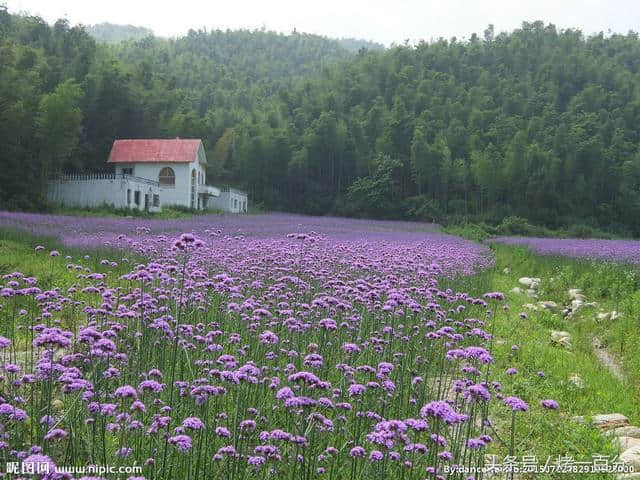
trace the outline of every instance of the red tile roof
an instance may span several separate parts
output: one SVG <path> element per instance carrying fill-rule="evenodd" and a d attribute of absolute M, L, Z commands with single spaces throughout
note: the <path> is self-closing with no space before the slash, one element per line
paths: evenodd
<path fill-rule="evenodd" d="M 195 160 L 201 143 L 201 139 L 185 139 L 177 138 L 175 139 L 122 139 L 114 141 L 107 163 L 188 163 Z"/>

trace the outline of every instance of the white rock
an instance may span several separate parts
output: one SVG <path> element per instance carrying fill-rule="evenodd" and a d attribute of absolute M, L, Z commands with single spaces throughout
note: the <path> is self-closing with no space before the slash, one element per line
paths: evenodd
<path fill-rule="evenodd" d="M 620 456 L 620 460 L 627 464 L 632 465 L 636 469 L 640 469 L 640 445 L 637 445 L 623 452 Z"/>
<path fill-rule="evenodd" d="M 615 437 L 612 443 L 623 452 L 640 444 L 640 439 L 631 437 L 623 436 Z"/>
<path fill-rule="evenodd" d="M 608 436 L 625 437 L 629 437 L 633 438 L 640 439 L 640 427 L 634 426 L 626 426 L 620 427 L 608 431 L 604 434 Z"/>
<path fill-rule="evenodd" d="M 582 305 L 585 307 L 597 307 L 598 305 L 598 303 L 596 302 L 586 302 Z"/>
<path fill-rule="evenodd" d="M 514 287 L 514 288 L 510 290 L 510 293 L 517 294 L 523 294 L 524 292 L 522 288 L 518 287 Z"/>
<path fill-rule="evenodd" d="M 537 294 L 536 290 L 532 289 L 528 289 L 526 292 L 529 297 L 533 298 L 537 298 Z"/>
<path fill-rule="evenodd" d="M 629 419 L 625 416 L 621 414 L 617 413 L 613 413 L 609 414 L 600 414 L 592 416 L 592 424 L 597 427 L 603 429 L 609 429 L 629 425 Z"/>
<path fill-rule="evenodd" d="M 618 413 L 611 413 L 609 414 L 599 414 L 591 416 L 591 425 L 602 430 L 606 430 L 617 429 L 629 425 L 629 421 L 627 417 Z M 573 422 L 585 424 L 587 419 L 583 416 L 571 417 Z"/>
<path fill-rule="evenodd" d="M 596 315 L 596 317 L 598 321 L 611 320 L 615 320 L 619 319 L 622 315 L 620 312 L 614 311 L 610 311 L 612 312 L 601 312 Z"/>
<path fill-rule="evenodd" d="M 579 297 L 577 296 L 582 296 L 582 290 L 578 288 L 568 289 L 568 294 L 570 298 L 571 299 L 575 299 Z"/>
<path fill-rule="evenodd" d="M 571 344 L 572 338 L 570 332 L 553 330 L 551 332 L 551 342 L 560 345 L 566 348 L 571 348 Z"/>
<path fill-rule="evenodd" d="M 541 308 L 546 310 L 555 311 L 558 309 L 558 305 L 556 302 L 550 301 L 542 301 L 538 302 L 538 304 Z"/>
<path fill-rule="evenodd" d="M 503 274 L 507 275 L 511 273 L 511 269 L 509 267 L 505 267 L 503 270 Z"/>
<path fill-rule="evenodd" d="M 531 278 L 527 277 L 522 277 L 518 280 L 521 285 L 528 287 L 530 287 L 533 282 L 533 281 Z"/>

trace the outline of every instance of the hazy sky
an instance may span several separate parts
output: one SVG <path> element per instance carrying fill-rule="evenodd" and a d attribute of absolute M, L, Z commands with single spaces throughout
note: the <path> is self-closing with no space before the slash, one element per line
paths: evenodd
<path fill-rule="evenodd" d="M 321 34 L 333 37 L 354 37 L 373 40 L 389 45 L 393 42 L 400 43 L 407 39 L 413 41 L 455 36 L 467 39 L 473 31 L 481 35 L 488 23 L 494 23 L 496 32 L 515 29 L 524 21 L 543 20 L 554 24 L 560 28 L 581 28 L 586 34 L 610 30 L 620 33 L 640 30 L 640 0 L 397 0 L 393 1 L 369 0 L 243 0 L 205 1 L 187 0 L 173 1 L 155 0 L 0 0 L 13 12 L 24 11 L 41 16 L 50 23 L 64 16 L 72 23 L 91 24 L 105 22 L 151 27 L 157 35 L 170 36 L 182 35 L 190 28 L 261 28 L 288 33 L 295 28 L 299 31 Z"/>

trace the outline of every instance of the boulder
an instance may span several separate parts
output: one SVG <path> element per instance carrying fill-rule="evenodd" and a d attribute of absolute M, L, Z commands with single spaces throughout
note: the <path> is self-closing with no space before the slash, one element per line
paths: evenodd
<path fill-rule="evenodd" d="M 640 444 L 640 439 L 631 437 L 621 436 L 614 438 L 613 443 L 622 452 L 626 451 Z"/>
<path fill-rule="evenodd" d="M 620 318 L 621 318 L 622 314 L 620 312 L 614 311 L 610 311 L 612 312 L 600 312 L 596 315 L 596 319 L 599 321 L 612 320 L 616 320 Z"/>
<path fill-rule="evenodd" d="M 528 289 L 526 292 L 529 297 L 533 298 L 537 298 L 537 291 L 534 289 Z"/>
<path fill-rule="evenodd" d="M 619 459 L 625 463 L 630 465 L 634 467 L 634 469 L 640 470 L 640 445 L 637 445 L 625 451 L 620 455 Z"/>
<path fill-rule="evenodd" d="M 545 310 L 553 311 L 557 311 L 558 309 L 558 305 L 556 302 L 550 301 L 540 301 L 539 303 L 538 301 L 538 306 Z"/>
<path fill-rule="evenodd" d="M 592 425 L 597 427 L 603 430 L 607 430 L 618 427 L 627 426 L 629 425 L 629 419 L 625 416 L 621 414 L 617 413 L 612 413 L 610 414 L 604 414 L 594 415 L 592 418 Z"/>
<path fill-rule="evenodd" d="M 573 288 L 568 290 L 568 294 L 570 299 L 576 299 L 580 297 L 584 298 L 582 294 L 582 290 L 578 288 Z"/>
<path fill-rule="evenodd" d="M 583 301 L 578 299 L 575 299 L 571 301 L 571 307 L 574 311 L 577 310 L 584 305 L 584 303 Z"/>
<path fill-rule="evenodd" d="M 503 270 L 503 274 L 508 275 L 511 273 L 511 269 L 509 267 L 505 267 Z"/>
<path fill-rule="evenodd" d="M 522 277 L 518 280 L 520 284 L 526 287 L 530 288 L 530 287 L 533 282 L 533 281 L 531 278 L 527 277 Z"/>
<path fill-rule="evenodd" d="M 605 435 L 609 436 L 624 437 L 628 437 L 640 439 L 640 427 L 634 426 L 626 426 L 620 427 L 605 432 Z"/>
<path fill-rule="evenodd" d="M 530 303 L 526 303 L 528 304 L 523 304 L 523 308 L 530 309 L 528 310 L 536 311 L 538 310 L 538 306 L 534 304 Z"/>
<path fill-rule="evenodd" d="M 511 292 L 509 293 L 518 294 L 523 294 L 524 292 L 525 291 L 521 288 L 519 287 L 515 287 L 509 291 Z"/>
<path fill-rule="evenodd" d="M 609 414 L 598 414 L 592 416 L 590 425 L 598 428 L 602 430 L 609 430 L 630 425 L 627 417 L 618 413 L 611 413 Z M 586 424 L 587 422 L 585 416 L 572 417 L 572 421 L 582 424 Z"/>
<path fill-rule="evenodd" d="M 551 332 L 551 339 L 552 343 L 562 346 L 566 348 L 571 348 L 571 344 L 572 338 L 570 332 L 553 330 Z"/>

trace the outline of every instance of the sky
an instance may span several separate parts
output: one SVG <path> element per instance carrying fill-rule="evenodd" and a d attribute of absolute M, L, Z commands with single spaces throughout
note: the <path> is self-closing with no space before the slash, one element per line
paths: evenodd
<path fill-rule="evenodd" d="M 460 39 L 469 38 L 474 31 L 481 36 L 489 23 L 494 24 L 496 33 L 518 28 L 522 21 L 542 20 L 554 24 L 559 28 L 579 28 L 586 34 L 612 31 L 618 33 L 640 30 L 640 0 L 383 0 L 328 0 L 316 1 L 294 0 L 210 0 L 206 1 L 188 0 L 173 1 L 157 0 L 0 0 L 12 13 L 25 12 L 40 16 L 51 23 L 60 18 L 67 18 L 71 24 L 92 24 L 104 22 L 150 27 L 159 36 L 181 36 L 191 29 L 212 29 L 263 28 L 288 33 L 295 29 L 300 32 L 314 33 L 336 38 L 351 37 L 376 41 L 388 46 L 393 43 L 456 37 Z"/>

